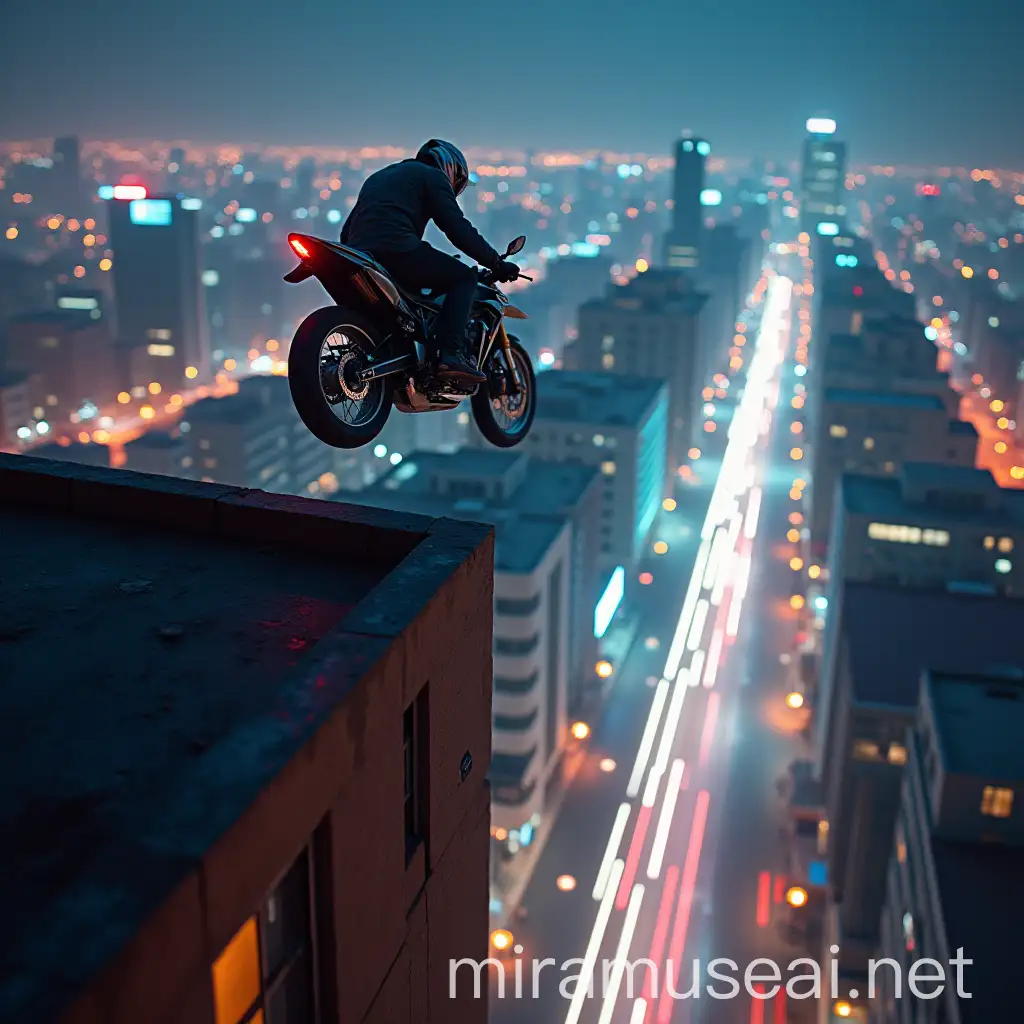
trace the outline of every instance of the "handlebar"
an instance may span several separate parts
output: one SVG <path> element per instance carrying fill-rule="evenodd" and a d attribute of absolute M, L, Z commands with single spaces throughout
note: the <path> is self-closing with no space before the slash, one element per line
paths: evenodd
<path fill-rule="evenodd" d="M 494 272 L 484 267 L 477 267 L 482 282 L 489 284 L 495 283 Z M 526 280 L 532 283 L 535 279 L 521 272 L 516 279 Z"/>

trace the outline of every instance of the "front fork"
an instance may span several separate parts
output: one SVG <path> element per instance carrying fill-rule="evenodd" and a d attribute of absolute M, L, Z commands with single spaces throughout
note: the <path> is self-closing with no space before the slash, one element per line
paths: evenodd
<path fill-rule="evenodd" d="M 480 364 L 481 368 L 485 366 L 493 349 L 495 342 L 499 345 L 507 372 L 503 388 L 504 393 L 519 394 L 522 389 L 522 381 L 512 355 L 510 340 L 505 329 L 503 320 L 501 320 L 492 336 L 483 347 Z"/>

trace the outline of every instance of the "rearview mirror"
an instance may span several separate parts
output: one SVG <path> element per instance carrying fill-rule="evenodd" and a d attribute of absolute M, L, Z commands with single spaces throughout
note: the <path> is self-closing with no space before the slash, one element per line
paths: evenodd
<path fill-rule="evenodd" d="M 511 242 L 510 242 L 505 255 L 507 257 L 519 253 L 525 245 L 527 240 L 525 235 L 520 235 Z"/>

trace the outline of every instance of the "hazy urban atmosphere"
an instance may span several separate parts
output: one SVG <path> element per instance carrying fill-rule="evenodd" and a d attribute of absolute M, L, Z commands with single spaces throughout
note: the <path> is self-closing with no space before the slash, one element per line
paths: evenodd
<path fill-rule="evenodd" d="M 197 4 L 58 3 L 9 11 L 0 97 L 0 892 L 9 917 L 0 949 L 0 1021 L 114 1024 L 993 1024 L 1018 1014 L 1006 943 L 1024 911 L 1024 644 L 1018 541 L 1024 537 L 1024 281 L 1024 179 L 1018 13 L 1009 3 L 812 5 L 525 2 L 500 11 L 458 4 Z"/>

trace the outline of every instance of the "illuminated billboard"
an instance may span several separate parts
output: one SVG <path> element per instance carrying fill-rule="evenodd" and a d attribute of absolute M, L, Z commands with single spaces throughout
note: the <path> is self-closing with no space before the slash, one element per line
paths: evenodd
<path fill-rule="evenodd" d="M 822 222 L 817 225 L 816 231 L 820 236 L 830 237 L 838 235 L 839 231 L 839 225 L 833 222 Z"/>
<path fill-rule="evenodd" d="M 172 222 L 172 204 L 170 200 L 164 199 L 137 199 L 130 202 L 129 213 L 131 223 L 142 226 L 169 226 Z"/>
<path fill-rule="evenodd" d="M 809 118 L 806 123 L 806 129 L 808 133 L 818 135 L 831 135 L 835 133 L 837 129 L 837 125 L 834 119 L 826 118 L 816 118 Z"/>
<path fill-rule="evenodd" d="M 624 584 L 625 574 L 624 567 L 618 565 L 613 572 L 604 592 L 595 607 L 594 620 L 594 636 L 599 639 L 604 636 L 624 596 Z"/>

